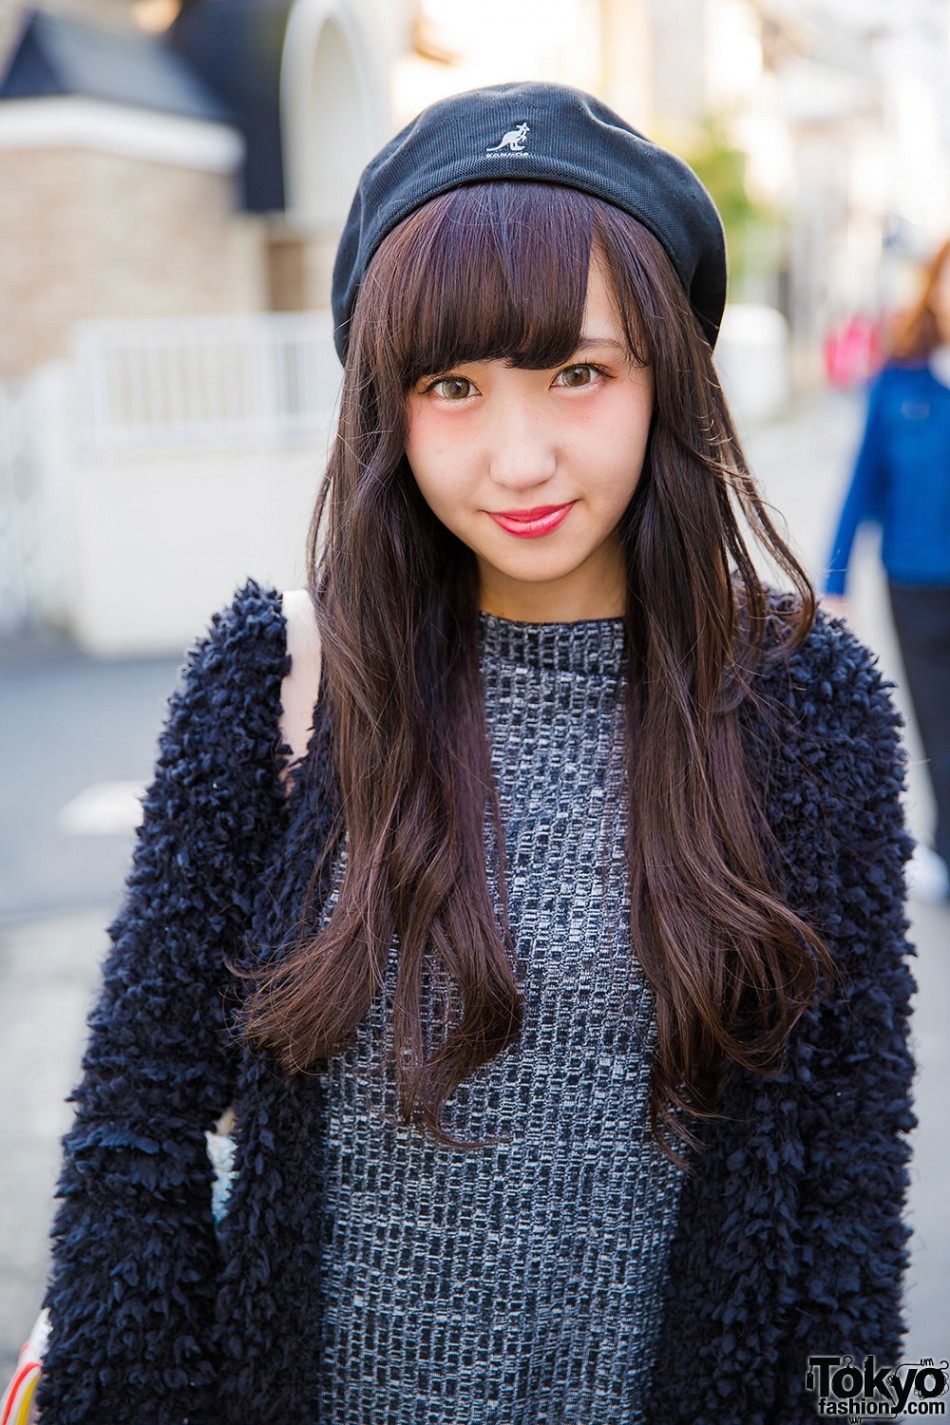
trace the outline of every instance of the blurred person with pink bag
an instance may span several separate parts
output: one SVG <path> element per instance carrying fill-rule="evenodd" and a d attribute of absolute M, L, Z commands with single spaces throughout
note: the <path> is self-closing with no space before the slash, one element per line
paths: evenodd
<path fill-rule="evenodd" d="M 929 769 L 937 809 L 932 851 L 922 846 L 915 857 L 915 890 L 931 899 L 944 899 L 950 891 L 950 632 L 950 238 L 941 244 L 923 270 L 920 297 L 896 328 L 883 367 L 870 384 L 865 427 L 832 544 L 825 585 L 825 606 L 843 612 L 847 573 L 857 529 L 866 522 L 881 526 L 881 552 L 892 615 L 910 696 Z"/>

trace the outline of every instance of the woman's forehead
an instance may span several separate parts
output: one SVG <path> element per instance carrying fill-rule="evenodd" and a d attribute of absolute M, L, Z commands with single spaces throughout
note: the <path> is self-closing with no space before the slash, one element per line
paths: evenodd
<path fill-rule="evenodd" d="M 416 368 L 431 369 L 464 359 L 505 359 L 519 365 L 549 367 L 573 354 L 590 310 L 596 314 L 596 326 L 613 330 L 609 289 L 602 262 L 592 262 L 590 234 L 549 221 L 528 237 L 523 224 L 501 223 L 491 214 L 482 223 L 445 225 L 428 246 L 428 262 L 409 274 L 404 291 L 397 296 L 393 315 L 403 333 L 411 333 L 404 357 Z"/>
<path fill-rule="evenodd" d="M 417 360 L 438 365 L 460 357 L 510 360 L 518 364 L 548 366 L 570 353 L 576 345 L 584 322 L 587 296 L 586 265 L 584 275 L 562 269 L 548 270 L 535 261 L 499 264 L 492 259 L 472 263 L 463 276 L 419 289 L 413 302 L 411 355 Z"/>
<path fill-rule="evenodd" d="M 573 272 L 566 284 L 525 281 L 518 301 L 506 282 L 498 287 L 487 281 L 467 293 L 462 287 L 451 287 L 434 308 L 427 297 L 414 325 L 416 339 L 408 355 L 411 381 L 462 362 L 501 361 L 519 368 L 550 369 L 572 358 L 609 346 L 629 357 L 630 351 L 613 281 L 605 259 L 591 253 L 581 275 Z"/>

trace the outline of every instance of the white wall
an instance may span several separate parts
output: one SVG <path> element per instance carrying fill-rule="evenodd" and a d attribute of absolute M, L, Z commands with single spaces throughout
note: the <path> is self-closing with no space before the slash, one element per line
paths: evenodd
<path fill-rule="evenodd" d="M 287 23 L 281 70 L 281 109 L 287 218 L 303 228 L 336 237 L 343 226 L 362 167 L 388 138 L 392 128 L 388 88 L 388 68 L 393 58 L 374 14 L 372 29 L 357 8 L 346 0 L 296 0 Z"/>
<path fill-rule="evenodd" d="M 791 394 L 789 367 L 789 336 L 788 323 L 779 311 L 764 305 L 731 303 L 726 306 L 715 351 L 715 366 L 730 407 L 737 419 L 752 423 L 766 421 L 780 414 L 787 405 Z"/>
<path fill-rule="evenodd" d="M 75 582 L 66 615 L 70 631 L 83 651 L 104 656 L 177 653 L 207 627 L 209 618 L 250 575 L 264 586 L 299 587 L 304 581 L 306 532 L 324 465 L 325 436 L 307 447 L 246 453 L 236 449 L 158 455 L 75 466 L 74 477 L 74 543 L 71 551 Z"/>

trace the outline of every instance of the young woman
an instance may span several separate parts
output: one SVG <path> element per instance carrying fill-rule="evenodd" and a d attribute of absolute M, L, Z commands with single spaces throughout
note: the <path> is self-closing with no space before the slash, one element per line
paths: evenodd
<path fill-rule="evenodd" d="M 527 83 L 457 95 L 418 116 L 365 170 L 336 260 L 334 306 L 345 373 L 339 431 L 310 534 L 309 590 L 284 597 L 249 581 L 191 654 L 166 727 L 68 1135 L 48 1300 L 52 1333 L 38 1401 L 55 1425 L 281 1420 L 282 1425 L 484 1425 L 798 1422 L 812 1417 L 809 1355 L 898 1363 L 910 1073 L 898 720 L 870 655 L 840 625 L 827 623 L 748 475 L 710 359 L 726 294 L 722 230 L 711 200 L 689 169 L 586 94 Z M 207 1140 L 216 1123 L 233 1131 L 234 1172 L 214 1199 Z M 742 530 L 748 527 L 794 592 L 777 594 L 762 585 Z"/>
<path fill-rule="evenodd" d="M 932 886 L 934 898 L 950 893 L 950 556 L 950 238 L 939 246 L 923 270 L 920 295 L 895 332 L 884 365 L 869 387 L 865 428 L 833 541 L 825 589 L 833 599 L 843 600 L 854 538 L 861 523 L 877 522 L 882 534 L 881 556 L 885 570 L 890 604 L 908 687 L 928 766 L 936 805 L 932 860 L 921 858 L 921 886 Z"/>

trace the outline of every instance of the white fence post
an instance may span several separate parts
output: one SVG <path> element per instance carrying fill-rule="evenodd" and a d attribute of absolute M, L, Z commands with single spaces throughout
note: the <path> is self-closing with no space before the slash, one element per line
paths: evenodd
<path fill-rule="evenodd" d="M 45 365 L 14 385 L 0 386 L 0 633 L 25 628 L 39 619 L 61 626 L 67 619 L 75 550 L 73 473 L 74 413 L 69 365 L 63 361 Z"/>
<path fill-rule="evenodd" d="M 21 626 L 27 619 L 32 575 L 31 564 L 35 547 L 35 501 L 31 487 L 33 474 L 29 457 L 27 435 L 25 382 L 0 384 L 0 632 L 7 632 Z"/>

